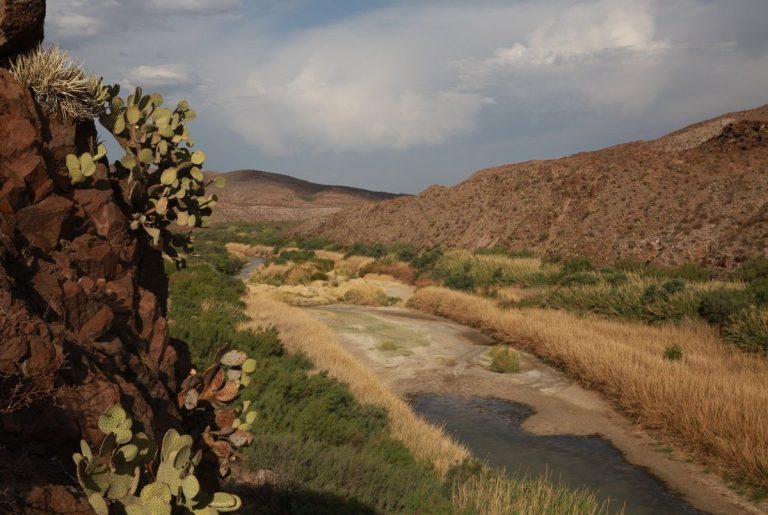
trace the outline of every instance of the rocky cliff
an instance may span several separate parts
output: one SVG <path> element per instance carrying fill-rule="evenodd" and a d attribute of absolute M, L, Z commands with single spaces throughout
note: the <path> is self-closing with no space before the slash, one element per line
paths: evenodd
<path fill-rule="evenodd" d="M 154 434 L 181 423 L 173 399 L 178 379 L 188 372 L 183 346 L 170 343 L 166 317 L 167 283 L 161 255 L 144 244 L 128 226 L 129 213 L 120 184 L 107 178 L 103 165 L 88 186 L 71 187 L 64 160 L 67 153 L 84 153 L 96 137 L 94 124 L 69 122 L 45 115 L 36 105 L 31 92 L 17 83 L 8 71 L 0 67 L 0 512 L 89 513 L 88 503 L 79 498 L 71 458 L 81 436 L 95 446 L 101 437 L 96 421 L 107 407 L 119 402 L 147 432 Z M 21 4 L 44 6 L 44 2 L 0 1 L 0 63 L 42 36 L 42 18 L 20 10 Z M 9 20 L 8 13 L 17 13 L 16 20 Z"/>

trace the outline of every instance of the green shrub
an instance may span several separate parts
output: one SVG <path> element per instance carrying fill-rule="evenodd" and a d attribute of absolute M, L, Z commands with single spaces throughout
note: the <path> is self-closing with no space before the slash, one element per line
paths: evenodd
<path fill-rule="evenodd" d="M 612 286 L 618 286 L 624 284 L 628 281 L 628 275 L 624 272 L 616 270 L 603 270 L 603 278 L 606 282 Z"/>
<path fill-rule="evenodd" d="M 490 371 L 501 373 L 516 373 L 520 371 L 519 358 L 517 351 L 510 347 L 505 345 L 498 345 L 493 347 L 489 353 L 491 360 L 489 367 Z"/>
<path fill-rule="evenodd" d="M 685 289 L 686 285 L 684 281 L 680 279 L 674 279 L 667 282 L 662 285 L 662 288 L 666 293 L 671 294 L 677 293 L 682 291 Z"/>
<path fill-rule="evenodd" d="M 285 264 L 289 262 L 297 263 L 302 263 L 314 260 L 316 257 L 314 250 L 283 250 L 275 257 L 270 260 L 272 263 L 281 264 Z"/>
<path fill-rule="evenodd" d="M 572 258 L 565 262 L 562 268 L 562 273 L 565 275 L 577 273 L 582 272 L 587 272 L 594 271 L 595 268 L 592 262 L 588 258 L 582 257 L 576 257 Z"/>
<path fill-rule="evenodd" d="M 682 347 L 675 343 L 666 347 L 663 354 L 664 359 L 671 361 L 676 361 L 681 360 L 683 356 L 683 352 Z"/>
<path fill-rule="evenodd" d="M 671 281 L 662 284 L 658 280 L 648 279 L 633 274 L 622 277 L 621 281 L 610 282 L 605 280 L 592 285 L 575 285 L 552 289 L 537 301 L 539 306 L 582 312 L 591 312 L 610 317 L 638 320 L 654 323 L 666 321 L 677 321 L 687 318 L 696 318 L 699 304 L 699 293 L 693 290 L 679 287 L 678 283 Z"/>
<path fill-rule="evenodd" d="M 417 255 L 417 256 L 408 262 L 421 273 L 431 270 L 442 256 L 443 254 L 443 250 L 439 248 L 432 248 Z"/>
<path fill-rule="evenodd" d="M 351 246 L 350 246 L 344 256 L 348 257 L 356 255 L 361 256 L 366 256 L 376 258 L 380 258 L 387 254 L 388 250 L 382 243 L 370 244 L 363 242 L 356 242 Z"/>
<path fill-rule="evenodd" d="M 318 250 L 323 249 L 329 246 L 330 242 L 321 238 L 310 238 L 302 240 L 298 243 L 298 247 L 303 250 Z"/>
<path fill-rule="evenodd" d="M 731 289 L 719 289 L 703 293 L 698 307 L 698 314 L 705 320 L 711 324 L 719 326 L 723 326 L 727 324 L 731 316 L 740 311 L 749 308 L 751 303 L 750 295 L 746 291 Z"/>
<path fill-rule="evenodd" d="M 688 263 L 675 268 L 661 271 L 662 275 L 673 278 L 681 279 L 694 282 L 708 281 L 713 278 L 713 272 L 700 264 L 692 263 Z"/>
<path fill-rule="evenodd" d="M 748 284 L 747 291 L 752 297 L 755 303 L 759 305 L 768 305 L 768 277 L 764 277 L 762 278 L 757 278 Z"/>
<path fill-rule="evenodd" d="M 397 256 L 397 260 L 402 261 L 409 263 L 416 259 L 419 254 L 413 245 L 406 243 L 398 243 L 391 246 L 390 254 L 391 253 Z"/>
<path fill-rule="evenodd" d="M 563 286 L 586 285 L 593 285 L 599 283 L 599 278 L 594 274 L 586 272 L 579 272 L 573 273 L 564 276 L 558 280 L 558 285 Z"/>
<path fill-rule="evenodd" d="M 746 282 L 751 282 L 760 279 L 768 278 L 768 257 L 762 256 L 757 256 L 746 261 L 739 266 L 732 274 L 733 279 Z"/>
<path fill-rule="evenodd" d="M 738 347 L 749 352 L 759 352 L 768 353 L 768 312 L 765 308 L 749 307 L 751 308 L 741 310 L 731 315 L 723 330 L 726 340 L 734 344 Z"/>
<path fill-rule="evenodd" d="M 320 272 L 314 272 L 310 277 L 310 281 L 327 281 L 328 277 L 326 273 Z"/>
<path fill-rule="evenodd" d="M 475 283 L 473 279 L 470 275 L 470 271 L 471 269 L 469 264 L 465 264 L 462 269 L 463 270 L 454 273 L 450 273 L 445 276 L 443 280 L 445 286 L 452 289 L 471 291 L 475 289 Z"/>
<path fill-rule="evenodd" d="M 498 255 L 510 257 L 510 252 L 507 248 L 499 246 L 494 246 L 492 247 L 488 247 L 482 248 L 475 250 L 475 254 L 480 255 Z"/>

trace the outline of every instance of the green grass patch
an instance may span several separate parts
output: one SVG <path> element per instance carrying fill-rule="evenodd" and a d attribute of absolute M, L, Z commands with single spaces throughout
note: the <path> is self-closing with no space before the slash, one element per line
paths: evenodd
<path fill-rule="evenodd" d="M 489 353 L 491 360 L 489 367 L 491 371 L 499 373 L 516 373 L 520 371 L 519 359 L 519 355 L 517 351 L 510 347 L 505 345 L 498 345 L 493 347 Z"/>

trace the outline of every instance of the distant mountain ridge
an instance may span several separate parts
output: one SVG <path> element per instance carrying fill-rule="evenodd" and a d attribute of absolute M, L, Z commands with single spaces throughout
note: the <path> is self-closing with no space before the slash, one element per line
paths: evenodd
<path fill-rule="evenodd" d="M 587 256 L 602 264 L 625 258 L 671 265 L 691 261 L 728 268 L 746 257 L 768 253 L 768 105 L 757 109 L 733 113 L 692 125 L 653 141 L 638 141 L 553 160 L 537 160 L 481 170 L 454 187 L 433 186 L 413 197 L 391 199 L 379 203 L 350 208 L 322 220 L 311 222 L 299 229 L 303 234 L 314 235 L 345 243 L 360 241 L 392 243 L 404 240 L 422 248 L 432 246 L 475 248 L 494 246 L 560 256 Z"/>
<path fill-rule="evenodd" d="M 216 172 L 206 172 L 206 176 L 210 178 L 221 175 L 226 178 L 227 187 L 217 192 L 219 200 L 213 215 L 213 222 L 295 220 L 309 220 L 327 216 L 345 208 L 363 205 L 397 197 L 401 195 L 344 186 L 318 184 L 281 174 L 254 170 L 240 170 L 226 173 Z"/>

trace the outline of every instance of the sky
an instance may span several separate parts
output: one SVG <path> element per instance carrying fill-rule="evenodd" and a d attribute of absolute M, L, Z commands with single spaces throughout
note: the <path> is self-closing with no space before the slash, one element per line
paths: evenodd
<path fill-rule="evenodd" d="M 163 94 L 168 102 L 186 98 L 199 114 L 189 131 L 208 156 L 207 168 L 217 170 L 256 169 L 282 173 L 316 182 L 414 194 L 432 184 L 456 185 L 478 169 L 534 159 L 552 158 L 632 140 L 654 138 L 694 122 L 768 103 L 768 3 L 764 0 L 402 0 L 47 0 L 46 44 L 57 44 L 69 51 L 75 61 L 106 81 Z"/>

